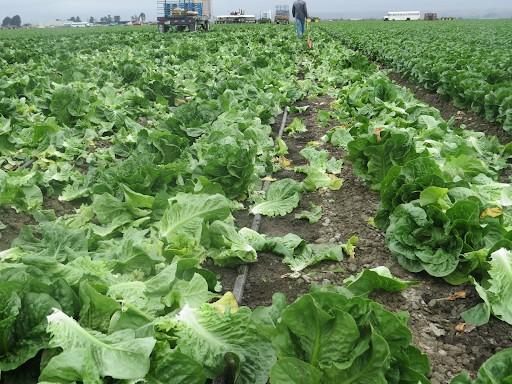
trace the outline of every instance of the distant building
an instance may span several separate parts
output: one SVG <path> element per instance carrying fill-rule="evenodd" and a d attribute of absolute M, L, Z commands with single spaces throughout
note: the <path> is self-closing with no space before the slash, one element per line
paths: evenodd
<path fill-rule="evenodd" d="M 77 22 L 66 20 L 56 20 L 49 23 L 41 25 L 38 27 L 47 28 L 83 28 L 93 26 L 88 22 Z"/>
<path fill-rule="evenodd" d="M 68 25 L 64 25 L 73 28 L 81 28 L 90 27 L 91 25 L 90 23 L 86 22 L 72 22 Z"/>
<path fill-rule="evenodd" d="M 257 21 L 256 16 L 254 15 L 237 14 L 227 15 L 218 16 L 216 22 L 219 24 L 235 24 L 252 23 L 256 23 Z"/>
<path fill-rule="evenodd" d="M 424 16 L 424 20 L 429 21 L 434 21 L 438 20 L 438 14 L 436 13 L 425 13 Z"/>

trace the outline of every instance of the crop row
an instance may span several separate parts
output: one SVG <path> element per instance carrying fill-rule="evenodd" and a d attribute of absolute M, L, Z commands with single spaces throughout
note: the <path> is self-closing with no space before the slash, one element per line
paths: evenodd
<path fill-rule="evenodd" d="M 492 239 L 509 248 L 510 210 L 502 196 L 509 196 L 510 185 L 496 182 L 510 150 L 483 136 L 453 130 L 439 116 L 438 112 L 420 103 L 389 82 L 361 55 L 346 49 L 329 37 L 318 35 L 318 50 L 302 55 L 298 41 L 288 39 L 288 30 L 265 27 L 243 30 L 229 29 L 206 35 L 160 35 L 144 32 L 102 34 L 44 35 L 2 42 L 6 55 L 0 58 L 0 181 L 0 205 L 32 215 L 37 224 L 25 227 L 9 249 L 0 253 L 0 369 L 3 381 L 21 383 L 119 383 L 144 381 L 148 383 L 204 383 L 223 374 L 242 384 L 274 384 L 355 382 L 428 383 L 429 361 L 413 346 L 406 315 L 392 313 L 366 297 L 376 287 L 399 291 L 410 284 L 391 277 L 385 270 L 365 271 L 345 282 L 345 287 L 317 287 L 290 305 L 277 293 L 272 306 L 252 310 L 239 307 L 230 292 L 223 295 L 217 276 L 202 266 L 206 258 L 223 267 L 256 261 L 259 249 L 276 249 L 299 270 L 314 251 L 294 235 L 268 239 L 246 228 L 237 229 L 232 213 L 254 199 L 253 212 L 275 214 L 287 209 L 271 200 L 284 189 L 295 204 L 299 191 L 340 185 L 325 172 L 336 173 L 340 164 L 323 158 L 321 151 L 302 152 L 310 163 L 301 169 L 309 183 L 275 182 L 261 203 L 257 199 L 262 177 L 280 167 L 275 158 L 283 146 L 273 143 L 271 125 L 283 107 L 303 98 L 338 88 L 334 115 L 347 125 L 331 133 L 330 142 L 346 145 L 359 174 L 378 190 L 385 191 L 385 177 L 421 160 L 433 170 L 432 181 L 418 197 L 415 173 L 389 188 L 390 205 L 376 220 L 384 225 L 398 215 L 400 204 L 409 203 L 436 213 L 432 225 L 413 234 L 444 233 L 476 248 L 480 229 L 493 229 L 473 255 L 481 264 L 466 262 L 458 248 L 445 247 L 450 263 L 438 262 L 433 255 L 406 263 L 451 279 L 489 274 L 493 283 Z M 445 223 L 454 216 L 446 212 L 460 201 L 479 214 Z M 60 217 L 46 206 L 71 201 L 77 208 Z M 487 310 L 501 316 L 499 304 L 490 288 Z M 486 364 L 492 368 L 510 357 L 507 350 Z M 416 252 L 416 239 L 412 239 L 412 257 L 427 254 Z M 299 64 L 306 75 L 298 80 Z M 476 186 L 489 185 L 486 194 Z M 366 141 L 367 152 L 356 143 Z M 299 134 L 299 123 L 289 129 Z M 461 377 L 456 382 L 471 382 Z"/>
<path fill-rule="evenodd" d="M 342 42 L 406 76 L 427 89 L 438 93 L 453 101 L 456 107 L 471 110 L 483 116 L 489 121 L 501 124 L 506 131 L 512 131 L 512 36 L 511 21 L 466 21 L 462 22 L 412 23 L 359 22 L 330 24 L 326 28 L 336 33 Z"/>
<path fill-rule="evenodd" d="M 149 383 L 203 383 L 224 373 L 235 376 L 237 383 L 285 383 L 303 379 L 301 371 L 317 383 L 322 377 L 335 382 L 359 375 L 400 375 L 401 370 L 426 383 L 427 358 L 410 345 L 412 337 L 404 316 L 395 315 L 365 297 L 369 287 L 365 280 L 391 279 L 376 272 L 356 278 L 344 295 L 332 290 L 313 292 L 289 306 L 282 295 L 276 295 L 273 307 L 254 310 L 239 308 L 231 294 L 220 295 L 222 288 L 215 275 L 201 266 L 207 258 L 222 266 L 256 261 L 256 250 L 273 245 L 294 262 L 295 249 L 312 250 L 295 236 L 269 240 L 247 229 L 236 229 L 232 212 L 259 187 L 261 177 L 278 168 L 270 125 L 283 106 L 291 104 L 317 89 L 312 79 L 297 81 L 299 43 L 285 38 L 287 32 L 234 31 L 217 35 L 168 37 L 147 33 L 42 36 L 3 42 L 7 53 L 2 59 L 2 139 L 1 204 L 31 215 L 39 223 L 25 227 L 9 249 L 0 254 L 2 334 L 0 365 L 3 380 L 19 383 L 100 383 L 144 380 Z M 77 208 L 58 218 L 53 210 L 45 209 L 50 201 L 72 201 Z M 315 171 L 312 187 L 325 180 L 325 173 L 306 167 L 303 172 Z M 252 208 L 266 213 L 272 204 L 261 203 Z M 34 60 L 24 53 L 39 52 Z M 365 290 L 357 289 L 360 280 Z"/>
<path fill-rule="evenodd" d="M 362 59 L 333 77 L 339 87 L 339 79 L 345 79 L 345 83 L 339 91 L 337 100 L 333 105 L 334 115 L 343 126 L 330 133 L 330 141 L 348 149 L 348 158 L 352 161 L 355 173 L 366 181 L 371 188 L 381 193 L 381 204 L 375 220 L 376 225 L 386 232 L 387 243 L 393 255 L 404 268 L 412 272 L 425 272 L 455 285 L 474 282 L 485 303 L 467 312 L 462 316 L 469 322 L 480 325 L 486 323 L 492 313 L 512 325 L 512 314 L 509 309 L 512 296 L 508 288 L 512 278 L 509 272 L 512 244 L 512 186 L 500 174 L 511 166 L 507 162 L 512 156 L 512 145 L 503 146 L 494 138 L 481 133 L 456 128 L 442 118 L 438 110 L 416 100 L 412 94 L 393 83 L 366 60 Z M 331 63 L 340 55 L 323 49 L 321 61 Z M 338 64 L 331 64 L 330 73 L 336 74 Z M 352 72 L 359 69 L 356 77 Z"/>

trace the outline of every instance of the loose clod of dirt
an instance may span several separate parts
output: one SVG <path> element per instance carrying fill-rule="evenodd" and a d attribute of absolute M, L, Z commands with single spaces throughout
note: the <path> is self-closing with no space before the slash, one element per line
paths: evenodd
<path fill-rule="evenodd" d="M 356 234 L 360 239 L 354 259 L 346 259 L 339 263 L 324 263 L 308 269 L 297 280 L 286 276 L 291 272 L 277 255 L 259 254 L 259 261 L 251 266 L 242 304 L 252 308 L 270 305 L 273 293 L 282 292 L 292 301 L 309 290 L 311 284 L 341 284 L 344 279 L 364 269 L 387 265 L 395 276 L 410 280 L 416 280 L 421 283 L 401 293 L 376 293 L 371 297 L 393 311 L 407 311 L 410 315 L 410 326 L 414 336 L 414 344 L 430 356 L 432 368 L 432 384 L 445 384 L 462 371 L 467 371 L 474 375 L 483 362 L 498 351 L 512 346 L 512 327 L 493 318 L 488 325 L 475 329 L 464 325 L 459 314 L 479 302 L 478 296 L 471 286 L 452 287 L 440 279 L 435 279 L 425 274 L 411 274 L 398 265 L 391 255 L 386 245 L 384 233 L 371 225 L 369 221 L 376 214 L 379 204 L 379 196 L 354 175 L 351 164 L 346 159 L 340 177 L 345 181 L 340 191 L 320 191 L 302 196 L 300 206 L 293 213 L 281 218 L 264 218 L 259 232 L 272 236 L 280 236 L 290 233 L 295 233 L 310 242 L 323 243 L 341 243 Z M 308 132 L 297 137 L 283 136 L 290 152 L 287 158 L 293 162 L 292 166 L 305 163 L 298 152 L 311 141 L 318 141 L 333 126 L 322 128 L 318 125 L 316 115 L 319 110 L 329 110 L 332 99 L 323 97 L 318 99 L 300 103 L 299 106 L 311 105 L 304 114 L 290 114 L 287 121 L 288 125 L 295 117 L 301 118 L 308 127 Z M 324 215 L 319 223 L 312 225 L 305 221 L 296 220 L 294 216 L 296 212 L 309 208 L 310 203 L 322 206 Z M 232 290 L 237 270 L 215 269 L 220 275 L 226 291 Z M 238 226 L 250 226 L 251 218 L 247 213 L 238 213 L 237 218 Z M 303 176 L 290 171 L 282 171 L 273 176 L 279 179 L 289 177 L 300 180 Z M 345 152 L 326 144 L 323 148 L 338 158 L 345 158 Z"/>

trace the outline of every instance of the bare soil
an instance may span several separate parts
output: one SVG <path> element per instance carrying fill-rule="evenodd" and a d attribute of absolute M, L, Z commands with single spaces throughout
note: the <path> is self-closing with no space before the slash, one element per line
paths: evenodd
<path fill-rule="evenodd" d="M 79 201 L 73 202 L 69 202 L 61 201 L 56 198 L 45 198 L 43 205 L 43 208 L 49 210 L 54 210 L 57 217 L 60 217 L 69 214 L 74 213 L 75 209 L 79 207 Z"/>
<path fill-rule="evenodd" d="M 418 280 L 420 284 L 399 294 L 377 293 L 372 297 L 392 311 L 408 311 L 410 315 L 410 326 L 414 336 L 414 343 L 430 356 L 432 367 L 431 379 L 433 384 L 449 383 L 454 376 L 462 371 L 467 371 L 474 375 L 483 362 L 498 351 L 512 346 L 512 326 L 494 319 L 487 325 L 476 329 L 468 327 L 458 333 L 455 328 L 461 326 L 460 313 L 479 302 L 478 296 L 471 286 L 453 287 L 439 279 L 435 279 L 425 274 L 411 274 L 399 266 L 388 250 L 383 232 L 369 224 L 369 220 L 375 215 L 379 205 L 379 196 L 354 175 L 351 164 L 345 160 L 341 177 L 345 180 L 341 191 L 320 191 L 302 196 L 299 208 L 285 217 L 270 219 L 264 217 L 259 232 L 273 236 L 280 236 L 289 233 L 295 233 L 310 242 L 323 243 L 344 242 L 353 235 L 357 235 L 360 239 L 355 258 L 345 260 L 340 263 L 324 263 L 309 269 L 298 280 L 288 277 L 290 271 L 277 255 L 261 254 L 259 261 L 250 267 L 243 304 L 253 308 L 259 306 L 270 305 L 274 293 L 283 292 L 292 301 L 309 290 L 311 284 L 341 284 L 345 278 L 366 268 L 385 265 L 398 277 L 411 280 Z M 287 123 L 299 116 L 306 124 L 309 131 L 299 137 L 284 136 L 290 152 L 288 156 L 295 166 L 304 163 L 298 152 L 311 141 L 318 141 L 331 127 L 322 128 L 318 125 L 316 117 L 318 110 L 328 110 L 331 99 L 326 96 L 318 99 L 300 103 L 299 106 L 310 105 L 310 109 L 302 115 L 290 114 Z M 322 220 L 314 225 L 295 219 L 294 214 L 300 210 L 309 208 L 310 203 L 322 206 L 324 214 Z M 232 289 L 237 274 L 235 270 L 217 269 L 226 291 Z M 250 216 L 240 212 L 237 216 L 239 226 L 250 226 Z M 345 158 L 345 152 L 326 144 L 325 149 L 338 158 Z M 289 171 L 281 171 L 274 176 L 280 178 L 288 177 L 297 178 L 302 176 Z M 460 295 L 464 291 L 465 299 L 451 300 L 456 293 Z"/>
<path fill-rule="evenodd" d="M 36 224 L 36 222 L 32 216 L 27 213 L 17 212 L 13 209 L 4 207 L 6 208 L 0 208 L 0 221 L 7 227 L 0 231 L 0 251 L 2 251 L 10 248 L 13 240 L 17 238 L 23 226 Z M 78 203 L 61 202 L 57 198 L 49 197 L 45 197 L 42 208 L 48 210 L 53 209 L 57 217 L 60 217 L 73 212 L 78 207 Z"/>
<path fill-rule="evenodd" d="M 0 251 L 4 250 L 9 249 L 12 242 L 18 235 L 22 227 L 26 225 L 35 224 L 34 219 L 29 215 L 21 213 L 18 213 L 14 210 L 10 208 L 0 208 L 0 221 L 7 227 L 0 231 Z"/>

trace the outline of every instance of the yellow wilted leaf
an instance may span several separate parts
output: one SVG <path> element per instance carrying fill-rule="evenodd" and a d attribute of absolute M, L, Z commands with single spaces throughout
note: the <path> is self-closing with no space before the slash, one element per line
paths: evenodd
<path fill-rule="evenodd" d="M 279 163 L 282 168 L 286 169 L 290 168 L 292 164 L 291 160 L 290 160 L 283 156 L 280 156 L 279 159 Z"/>
<path fill-rule="evenodd" d="M 380 143 L 382 141 L 381 132 L 384 131 L 384 128 L 376 128 L 374 131 L 374 133 L 377 139 L 377 142 Z"/>
<path fill-rule="evenodd" d="M 222 298 L 215 302 L 211 304 L 219 313 L 223 314 L 227 312 L 234 313 L 238 312 L 239 307 L 235 297 L 232 292 L 227 292 Z"/>
<path fill-rule="evenodd" d="M 277 179 L 274 178 L 270 176 L 267 176 L 263 178 L 262 181 L 268 181 L 273 182 L 277 180 Z"/>
<path fill-rule="evenodd" d="M 465 291 L 458 291 L 448 297 L 448 301 L 455 301 L 461 299 L 465 299 L 467 295 Z"/>
<path fill-rule="evenodd" d="M 484 210 L 481 214 L 481 218 L 490 217 L 495 218 L 500 216 L 503 214 L 503 210 L 501 208 L 495 207 L 497 208 L 488 208 Z"/>

